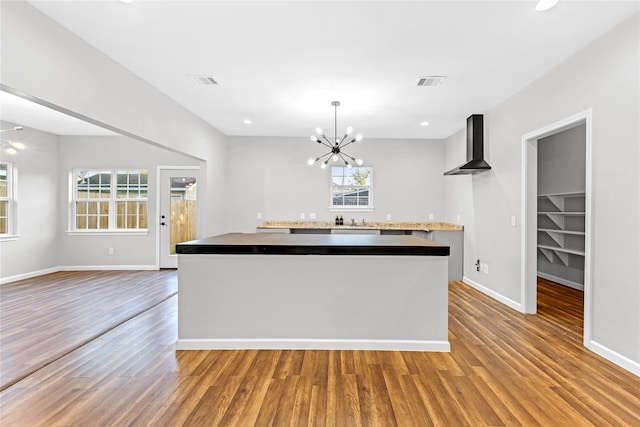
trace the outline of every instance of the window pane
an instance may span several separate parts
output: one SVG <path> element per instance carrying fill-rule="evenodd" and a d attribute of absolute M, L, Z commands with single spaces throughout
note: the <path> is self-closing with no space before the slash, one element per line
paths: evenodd
<path fill-rule="evenodd" d="M 331 171 L 331 198 L 333 206 L 370 206 L 371 198 L 370 199 L 372 167 L 354 167 L 350 168 L 342 166 L 332 166 Z"/>
<path fill-rule="evenodd" d="M 9 202 L 5 200 L 6 201 L 0 201 L 0 234 L 6 234 L 9 232 L 8 227 L 8 204 Z"/>
<path fill-rule="evenodd" d="M 107 202 L 98 202 L 100 206 L 100 214 L 103 215 L 108 215 L 109 213 L 109 203 Z"/>
<path fill-rule="evenodd" d="M 80 230 L 82 225 L 84 229 L 109 229 L 110 217 L 110 206 L 114 201 L 113 225 L 114 229 L 120 229 L 146 227 L 147 221 L 146 201 L 144 204 L 144 210 L 141 209 L 142 205 L 137 200 L 147 198 L 148 170 L 83 170 L 77 172 L 75 187 L 76 200 L 86 200 L 86 202 L 76 202 L 76 227 Z M 112 193 L 112 184 L 115 184 L 115 194 Z"/>
<path fill-rule="evenodd" d="M 8 196 L 7 187 L 8 182 L 7 173 L 7 165 L 5 164 L 0 164 L 0 197 L 6 197 Z"/>

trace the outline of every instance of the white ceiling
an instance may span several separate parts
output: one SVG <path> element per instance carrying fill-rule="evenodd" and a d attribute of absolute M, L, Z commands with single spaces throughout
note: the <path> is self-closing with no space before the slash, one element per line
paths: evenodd
<path fill-rule="evenodd" d="M 468 114 L 485 113 L 639 10 L 638 1 L 560 1 L 556 7 L 543 13 L 534 11 L 535 1 L 376 1 L 283 1 L 137 1 L 132 4 L 110 1 L 31 1 L 33 5 L 227 135 L 309 136 L 318 125 L 333 133 L 333 100 L 342 101 L 338 111 L 338 128 L 351 125 L 366 137 L 389 138 L 445 138 L 463 127 Z M 444 75 L 448 77 L 440 87 L 415 87 L 419 76 Z M 210 75 L 221 83 L 217 86 L 198 86 L 187 75 Z M 253 125 L 242 124 L 244 118 L 251 118 Z M 426 128 L 419 125 L 426 119 L 432 124 Z"/>
<path fill-rule="evenodd" d="M 68 115 L 0 90 L 0 117 L 2 120 L 26 127 L 37 129 L 58 135 L 115 135 L 114 133 L 105 129 Z"/>

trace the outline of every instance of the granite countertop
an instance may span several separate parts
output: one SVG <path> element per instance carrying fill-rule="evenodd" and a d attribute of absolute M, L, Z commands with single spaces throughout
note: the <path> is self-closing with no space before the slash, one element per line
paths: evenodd
<path fill-rule="evenodd" d="M 464 229 L 463 225 L 444 222 L 365 222 L 365 225 L 356 222 L 355 226 L 348 224 L 337 226 L 333 222 L 321 221 L 281 221 L 265 220 L 264 223 L 256 228 L 261 229 L 355 229 L 394 230 L 429 231 L 435 230 L 440 231 L 461 231 Z"/>
<path fill-rule="evenodd" d="M 449 256 L 451 247 L 415 236 L 381 235 L 334 235 L 330 234 L 320 235 L 281 234 L 273 233 L 230 233 L 178 244 L 176 248 L 177 254 L 226 254 L 249 255 L 358 255 L 389 256 Z"/>

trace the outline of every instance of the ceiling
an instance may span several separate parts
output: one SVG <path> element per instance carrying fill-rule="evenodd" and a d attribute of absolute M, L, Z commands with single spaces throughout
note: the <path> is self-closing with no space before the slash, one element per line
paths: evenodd
<path fill-rule="evenodd" d="M 376 1 L 280 1 L 137 1 L 131 4 L 111 1 L 30 1 L 31 4 L 227 135 L 247 135 L 308 137 L 318 125 L 333 134 L 334 111 L 330 101 L 342 101 L 338 111 L 338 133 L 349 125 L 369 138 L 446 138 L 463 127 L 467 115 L 489 111 L 640 9 L 637 1 L 561 1 L 547 12 L 535 12 L 535 1 Z M 448 76 L 439 87 L 416 87 L 419 76 Z M 220 84 L 206 87 L 192 82 L 190 75 L 212 76 Z M 245 118 L 253 120 L 251 125 L 242 124 Z M 421 121 L 429 121 L 430 126 L 420 126 Z"/>
<path fill-rule="evenodd" d="M 115 133 L 68 115 L 0 90 L 0 117 L 4 120 L 19 125 L 40 130 L 58 135 L 115 135 Z"/>

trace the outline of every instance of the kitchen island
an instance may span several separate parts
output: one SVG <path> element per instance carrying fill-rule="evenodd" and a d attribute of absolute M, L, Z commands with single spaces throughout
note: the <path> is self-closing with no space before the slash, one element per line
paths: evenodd
<path fill-rule="evenodd" d="M 249 234 L 233 233 L 180 244 L 176 247 L 179 258 L 178 339 L 176 349 L 336 349 L 449 351 L 448 332 L 448 302 L 447 263 L 450 247 L 413 236 L 347 235 L 307 235 L 264 233 Z"/>
<path fill-rule="evenodd" d="M 394 222 L 358 221 L 347 218 L 344 225 L 337 225 L 333 222 L 321 221 L 287 220 L 266 220 L 256 227 L 256 232 L 275 232 L 297 234 L 369 234 L 392 235 L 412 235 L 424 238 L 444 244 L 450 247 L 448 280 L 453 281 L 463 280 L 464 270 L 463 262 L 464 242 L 463 232 L 465 227 L 461 224 L 438 221 L 420 222 Z"/>

